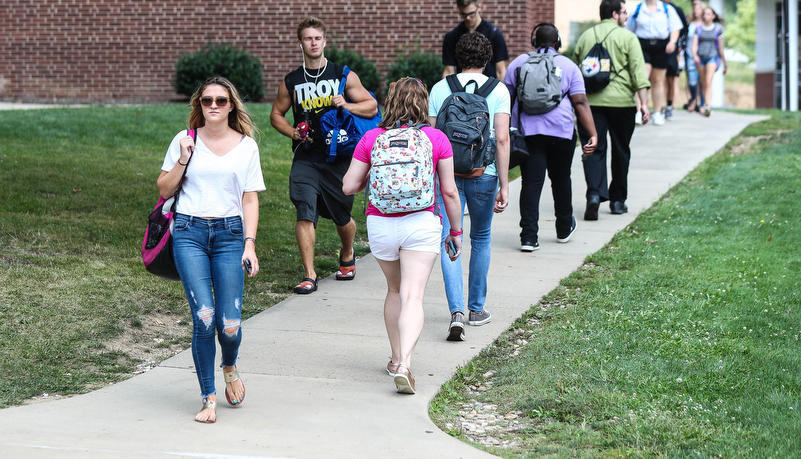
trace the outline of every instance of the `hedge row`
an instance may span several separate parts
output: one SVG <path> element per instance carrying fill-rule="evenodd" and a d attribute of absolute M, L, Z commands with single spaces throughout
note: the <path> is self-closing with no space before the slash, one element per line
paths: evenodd
<path fill-rule="evenodd" d="M 259 58 L 251 55 L 244 50 L 227 43 L 210 43 L 197 52 L 183 54 L 175 64 L 176 76 L 173 85 L 177 94 L 189 97 L 207 79 L 213 76 L 222 76 L 228 78 L 238 89 L 242 98 L 247 101 L 261 101 L 265 93 L 263 82 L 264 78 Z M 441 78 L 443 70 L 441 59 L 435 52 L 422 51 L 419 46 L 399 52 L 394 62 L 386 69 L 385 86 L 381 88 L 379 72 L 376 65 L 361 54 L 345 46 L 341 48 L 335 44 L 327 48 L 326 57 L 334 63 L 346 65 L 359 76 L 364 87 L 374 93 L 381 100 L 390 82 L 406 76 L 416 77 L 423 81 L 429 89 Z"/>

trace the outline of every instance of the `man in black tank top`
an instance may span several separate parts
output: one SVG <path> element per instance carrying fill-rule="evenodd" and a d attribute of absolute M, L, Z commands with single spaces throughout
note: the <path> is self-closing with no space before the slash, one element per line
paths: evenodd
<path fill-rule="evenodd" d="M 326 143 L 320 127 L 320 117 L 329 110 L 343 107 L 359 117 L 372 118 L 377 114 L 377 102 L 362 85 L 358 76 L 351 71 L 347 79 L 345 91 L 347 96 L 336 95 L 344 67 L 328 61 L 324 55 L 326 27 L 322 21 L 313 17 L 306 17 L 297 28 L 298 44 L 303 56 L 303 65 L 286 76 L 281 84 L 270 115 L 271 124 L 280 133 L 292 139 L 294 155 L 290 176 L 290 197 L 297 210 L 295 233 L 305 271 L 304 278 L 293 290 L 297 293 L 306 294 L 317 290 L 317 277 L 314 265 L 315 232 L 319 216 L 330 219 L 335 223 L 341 240 L 340 267 L 336 275 L 337 280 L 352 280 L 355 275 L 355 257 L 353 245 L 356 227 L 351 215 L 354 196 L 346 196 L 342 191 L 342 179 L 350 164 L 350 157 L 339 157 L 332 163 L 326 163 Z M 308 137 L 304 137 L 298 127 L 303 121 L 308 124 Z M 293 111 L 294 126 L 284 117 L 291 107 Z"/>

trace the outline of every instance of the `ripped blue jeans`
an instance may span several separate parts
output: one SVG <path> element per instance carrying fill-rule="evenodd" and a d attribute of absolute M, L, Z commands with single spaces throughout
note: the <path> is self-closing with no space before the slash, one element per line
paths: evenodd
<path fill-rule="evenodd" d="M 174 259 L 188 299 L 193 321 L 192 354 L 201 390 L 201 396 L 205 398 L 215 393 L 215 333 L 221 347 L 223 367 L 235 365 L 242 336 L 240 325 L 244 286 L 244 273 L 241 263 L 244 247 L 243 223 L 240 217 L 206 219 L 178 214 L 175 220 L 173 239 Z"/>

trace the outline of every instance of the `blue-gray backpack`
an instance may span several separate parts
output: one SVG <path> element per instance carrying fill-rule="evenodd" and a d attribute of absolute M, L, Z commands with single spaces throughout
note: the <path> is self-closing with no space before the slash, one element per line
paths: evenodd
<path fill-rule="evenodd" d="M 484 169 L 495 160 L 495 143 L 491 141 L 490 116 L 486 98 L 500 82 L 497 78 L 490 77 L 480 88 L 475 80 L 471 80 L 463 87 L 455 74 L 446 77 L 451 93 L 444 101 L 438 113 L 435 127 L 443 132 L 449 138 L 453 150 L 454 172 L 460 176 L 477 176 L 482 174 Z M 474 93 L 465 92 L 465 87 L 471 84 L 475 85 Z"/>
<path fill-rule="evenodd" d="M 536 51 L 528 53 L 529 57 L 516 71 L 517 84 L 516 89 L 518 104 L 527 115 L 537 115 L 546 113 L 557 107 L 561 102 L 564 96 L 562 92 L 562 70 L 554 64 L 555 53 L 540 53 Z"/>

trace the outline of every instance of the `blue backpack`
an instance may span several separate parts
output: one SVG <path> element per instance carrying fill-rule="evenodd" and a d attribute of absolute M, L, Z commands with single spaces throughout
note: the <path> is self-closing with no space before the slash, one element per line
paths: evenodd
<path fill-rule="evenodd" d="M 332 164 L 338 156 L 352 156 L 358 142 L 366 132 L 377 127 L 382 121 L 380 109 L 375 117 L 368 119 L 357 116 L 345 109 L 334 109 L 326 112 L 320 119 L 320 125 L 326 144 L 326 161 Z M 348 74 L 351 72 L 348 66 L 344 66 L 339 88 L 337 94 L 344 94 Z M 375 99 L 375 95 L 370 91 L 371 96 Z"/>

